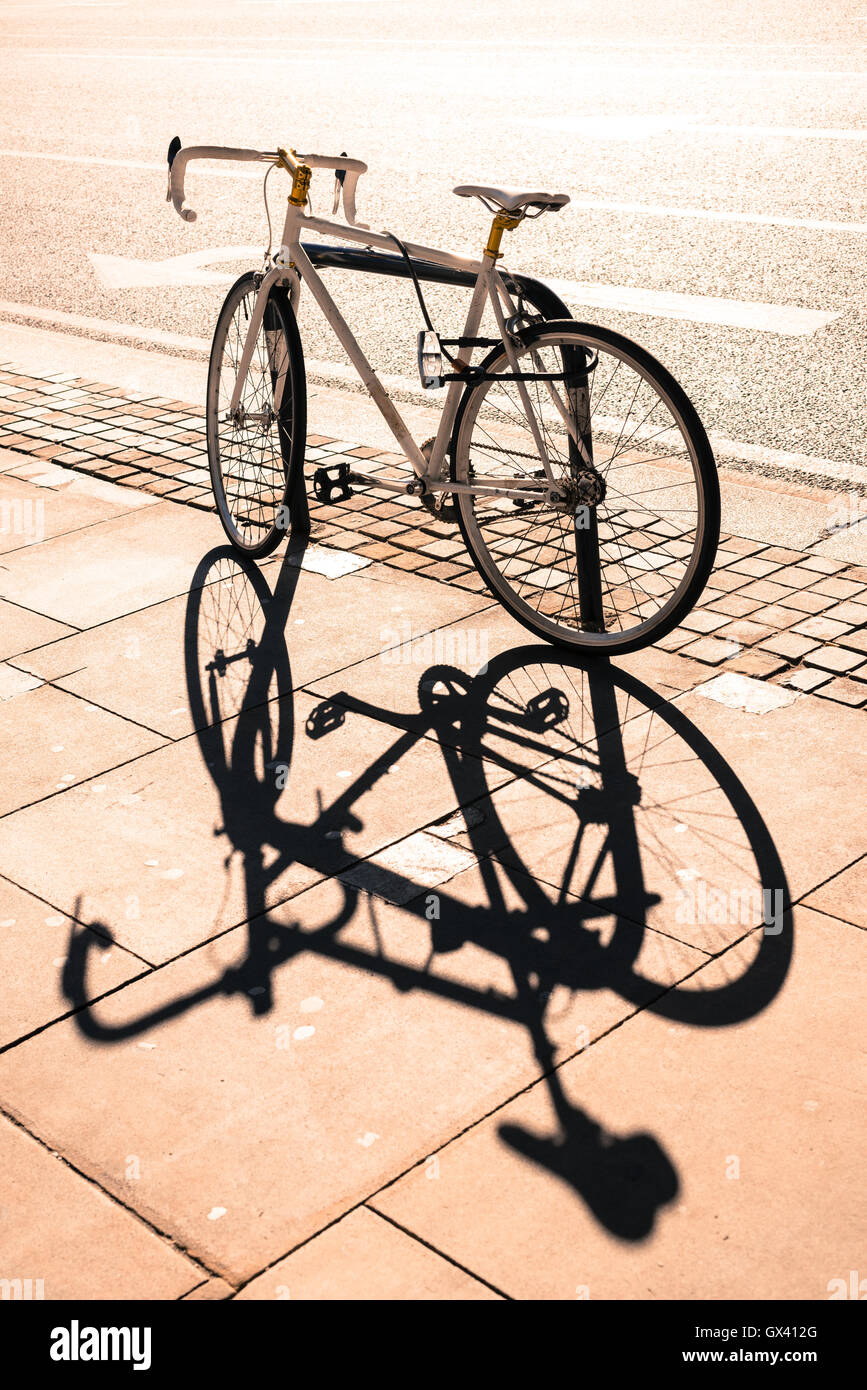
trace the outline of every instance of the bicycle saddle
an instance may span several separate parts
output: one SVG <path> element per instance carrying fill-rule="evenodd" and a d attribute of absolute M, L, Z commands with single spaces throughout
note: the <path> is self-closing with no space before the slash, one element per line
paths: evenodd
<path fill-rule="evenodd" d="M 491 204 L 505 212 L 514 214 L 526 208 L 538 208 L 542 210 L 558 210 L 570 202 L 569 196 L 565 194 L 553 194 L 542 191 L 526 191 L 509 187 L 500 188 L 474 185 L 459 185 L 452 191 L 459 196 L 465 197 L 474 196 L 480 198 L 486 205 Z"/>

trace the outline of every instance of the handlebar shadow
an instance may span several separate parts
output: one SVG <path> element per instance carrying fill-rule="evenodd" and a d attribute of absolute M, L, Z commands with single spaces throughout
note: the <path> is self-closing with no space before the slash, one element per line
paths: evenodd
<path fill-rule="evenodd" d="M 696 1026 L 724 1026 L 751 1017 L 771 1001 L 784 981 L 791 953 L 790 932 L 769 951 L 763 941 L 745 973 L 710 992 L 682 990 L 645 978 L 635 970 L 648 908 L 658 899 L 645 885 L 633 815 L 642 787 L 623 759 L 617 691 L 651 709 L 721 787 L 752 849 L 762 882 L 786 884 L 779 856 L 755 806 L 724 759 L 677 707 L 607 662 L 588 663 L 536 644 L 504 653 L 475 677 L 454 667 L 435 667 L 422 675 L 420 708 L 397 713 L 342 692 L 306 726 L 303 737 L 324 738 L 353 709 L 394 728 L 395 743 L 327 806 L 310 826 L 284 820 L 277 814 L 281 793 L 270 770 L 277 764 L 290 768 L 296 731 L 291 666 L 284 633 L 300 575 L 297 543 L 270 586 L 262 572 L 224 546 L 203 558 L 191 587 L 185 643 L 190 705 L 204 762 L 217 790 L 230 855 L 241 854 L 245 872 L 247 951 L 244 960 L 203 987 L 121 1024 L 107 1026 L 88 1002 L 87 967 L 95 931 L 73 929 L 62 984 L 82 1034 L 104 1045 L 120 1042 L 220 995 L 246 994 L 255 1015 L 271 1010 L 273 973 L 300 952 L 313 951 L 389 978 L 397 990 L 420 989 L 511 1020 L 527 1031 L 556 1116 L 559 1132 L 545 1137 L 504 1122 L 499 1131 L 504 1142 L 571 1185 L 606 1228 L 622 1240 L 641 1240 L 652 1230 L 660 1208 L 674 1199 L 680 1187 L 678 1173 L 654 1135 L 614 1135 L 572 1103 L 562 1085 L 563 1060 L 549 1035 L 545 1017 L 553 990 L 616 989 L 629 1003 Z M 607 772 L 591 796 L 573 798 L 579 814 L 578 840 L 588 824 L 607 825 L 617 858 L 616 890 L 603 909 L 615 918 L 613 937 L 603 946 L 596 927 L 602 908 L 592 897 L 556 896 L 533 876 L 532 865 L 497 851 L 468 823 L 466 840 L 477 856 L 489 901 L 472 907 L 440 887 L 441 919 L 426 923 L 422 905 L 428 888 L 405 881 L 400 895 L 432 939 L 423 970 L 340 939 L 359 907 L 362 891 L 341 880 L 339 904 L 331 919 L 312 929 L 275 921 L 266 908 L 267 886 L 294 860 L 331 872 L 322 827 L 339 823 L 360 827 L 353 805 L 419 738 L 435 738 L 449 769 L 457 806 L 479 805 L 487 795 L 483 759 L 531 781 L 542 776 L 533 761 L 576 679 L 585 693 L 598 755 L 604 744 Z M 438 961 L 470 940 L 507 963 L 514 991 L 479 990 L 436 971 Z M 250 610 L 253 632 L 233 631 L 231 615 L 218 613 L 208 640 L 213 656 L 201 664 L 202 605 L 217 589 L 201 581 L 217 565 L 232 570 Z M 494 698 L 505 680 L 514 681 L 538 663 L 561 672 L 560 684 L 516 708 Z M 588 757 L 586 748 L 548 760 L 549 794 L 563 798 L 556 776 L 562 762 Z M 521 905 L 508 908 L 497 873 L 505 874 Z M 542 911 L 549 935 L 543 946 L 533 933 Z M 267 776 L 257 773 L 256 747 L 265 747 Z M 235 688 L 233 709 L 220 704 L 228 689 Z M 94 930 L 112 939 L 106 924 L 90 923 Z"/>

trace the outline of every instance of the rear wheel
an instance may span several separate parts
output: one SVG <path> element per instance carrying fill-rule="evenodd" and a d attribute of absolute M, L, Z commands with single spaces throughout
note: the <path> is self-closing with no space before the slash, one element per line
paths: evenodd
<path fill-rule="evenodd" d="M 306 437 L 306 383 L 302 348 L 296 321 L 284 289 L 271 291 L 237 410 L 232 414 L 231 400 L 257 292 L 256 276 L 248 272 L 229 291 L 216 326 L 209 367 L 207 399 L 207 436 L 211 479 L 220 520 L 233 545 L 248 556 L 259 557 L 269 554 L 287 533 L 290 499 L 296 486 L 301 487 Z"/>
<path fill-rule="evenodd" d="M 668 372 L 642 349 L 612 331 L 563 320 L 525 329 L 515 347 L 520 372 L 540 374 L 525 383 L 544 450 L 555 474 L 553 489 L 548 483 L 538 442 L 528 422 L 517 381 L 496 379 L 510 370 L 504 349 L 496 348 L 484 365 L 493 378 L 467 388 L 455 427 L 452 455 L 453 482 L 498 485 L 511 478 L 539 491 L 538 502 L 460 492 L 454 495 L 460 527 L 474 563 L 493 594 L 521 622 L 539 636 L 568 648 L 614 655 L 650 644 L 674 627 L 695 604 L 713 564 L 719 532 L 719 485 L 711 449 L 694 407 Z"/>

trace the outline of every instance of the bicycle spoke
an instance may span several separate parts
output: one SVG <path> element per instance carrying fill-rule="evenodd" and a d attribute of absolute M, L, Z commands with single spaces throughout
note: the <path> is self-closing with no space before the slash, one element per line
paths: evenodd
<path fill-rule="evenodd" d="M 236 303 L 226 329 L 218 371 L 218 381 L 214 409 L 216 416 L 215 450 L 226 508 L 243 547 L 252 549 L 271 534 L 286 490 L 284 451 L 292 448 L 291 401 L 285 401 L 289 358 L 283 330 L 269 305 L 255 344 L 236 416 L 232 418 L 230 407 L 256 293 L 252 286 Z M 279 418 L 273 404 L 278 395 L 284 398 Z"/>
<path fill-rule="evenodd" d="M 549 497 L 512 506 L 503 496 L 458 495 L 468 541 L 495 592 L 532 626 L 539 622 L 544 633 L 579 646 L 592 633 L 602 642 L 615 642 L 659 622 L 689 587 L 704 533 L 694 457 L 682 423 L 652 377 L 623 355 L 562 329 L 546 337 L 541 327 L 537 340 L 518 350 L 520 370 L 535 373 L 522 383 L 562 501 L 555 504 Z M 490 379 L 475 388 L 459 442 L 458 481 L 504 485 L 505 478 L 543 477 L 544 468 L 522 398 L 504 360 L 494 367 Z M 578 350 L 592 356 L 585 401 L 586 421 L 573 433 L 563 399 L 552 400 L 553 378 Z M 585 431 L 591 459 L 607 492 L 584 517 L 575 480 L 575 435 Z M 588 521 L 593 531 L 589 546 L 580 535 Z M 598 557 L 599 581 L 594 594 L 591 576 Z M 602 597 L 601 624 L 593 617 Z"/>

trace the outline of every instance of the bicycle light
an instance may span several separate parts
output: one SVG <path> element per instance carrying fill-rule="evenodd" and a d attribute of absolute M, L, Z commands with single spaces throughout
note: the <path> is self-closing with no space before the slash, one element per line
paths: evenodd
<path fill-rule="evenodd" d="M 418 366 L 422 387 L 427 390 L 440 388 L 443 384 L 443 362 L 441 345 L 436 332 L 422 330 L 418 336 Z"/>

